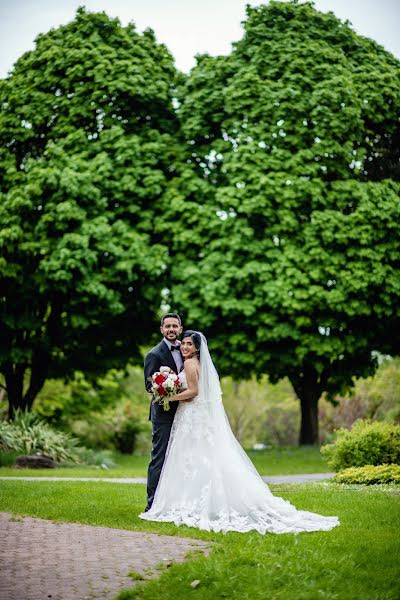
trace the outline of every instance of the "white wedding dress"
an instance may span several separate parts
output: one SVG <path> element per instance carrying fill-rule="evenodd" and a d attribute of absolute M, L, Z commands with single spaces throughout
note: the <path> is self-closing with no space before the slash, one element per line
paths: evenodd
<path fill-rule="evenodd" d="M 174 420 L 164 465 L 151 509 L 139 515 L 141 519 L 163 522 L 171 522 L 209 531 L 222 532 L 232 531 L 243 532 L 255 530 L 261 533 L 297 533 L 332 529 L 340 523 L 337 517 L 327 517 L 297 509 L 287 501 L 273 495 L 232 433 L 222 402 L 218 376 L 208 351 L 206 339 L 202 336 L 200 364 L 199 395 L 192 401 L 179 403 Z M 186 382 L 184 372 L 179 375 L 183 386 Z"/>

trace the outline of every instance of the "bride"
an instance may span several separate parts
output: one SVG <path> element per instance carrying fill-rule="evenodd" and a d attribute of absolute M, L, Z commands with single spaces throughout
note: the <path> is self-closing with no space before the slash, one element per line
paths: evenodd
<path fill-rule="evenodd" d="M 180 375 L 183 391 L 169 398 L 170 401 L 180 401 L 173 423 L 166 457 L 152 507 L 146 512 L 140 514 L 140 519 L 181 524 L 209 531 L 222 532 L 232 531 L 243 532 L 255 530 L 261 533 L 294 533 L 310 531 L 330 530 L 340 523 L 337 517 L 327 517 L 304 511 L 298 510 L 287 501 L 273 495 L 232 433 L 223 405 L 219 378 L 209 352 L 206 339 L 202 333 L 190 330 L 184 333 L 181 345 L 181 351 L 184 358 L 184 370 Z"/>

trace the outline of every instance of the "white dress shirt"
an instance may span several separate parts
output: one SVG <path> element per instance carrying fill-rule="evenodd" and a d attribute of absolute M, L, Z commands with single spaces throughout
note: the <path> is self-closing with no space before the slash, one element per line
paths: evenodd
<path fill-rule="evenodd" d="M 175 372 L 179 373 L 183 365 L 183 358 L 179 349 L 180 346 L 180 342 L 178 339 L 175 344 L 175 345 L 178 349 L 179 350 L 175 350 L 171 351 L 171 346 L 173 346 L 170 341 L 165 338 L 163 338 L 163 340 L 166 344 L 171 352 L 173 358 L 176 366 L 177 371 Z"/>

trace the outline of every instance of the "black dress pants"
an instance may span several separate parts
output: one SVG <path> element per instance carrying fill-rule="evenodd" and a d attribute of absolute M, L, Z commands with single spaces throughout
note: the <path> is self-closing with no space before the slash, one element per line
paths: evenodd
<path fill-rule="evenodd" d="M 152 422 L 152 447 L 150 464 L 148 468 L 147 489 L 147 503 L 145 511 L 147 511 L 151 508 L 163 466 L 172 426 L 173 420 Z"/>

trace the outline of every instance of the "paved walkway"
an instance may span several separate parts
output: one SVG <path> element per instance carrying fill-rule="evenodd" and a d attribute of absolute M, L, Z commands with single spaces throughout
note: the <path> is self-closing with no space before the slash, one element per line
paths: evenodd
<path fill-rule="evenodd" d="M 36 518 L 15 516 L 0 512 L 0 528 L 2 541 L 0 547 L 0 600 L 112 600 L 122 589 L 134 586 L 137 582 L 127 575 L 131 572 L 140 573 L 145 578 L 155 576 L 160 563 L 167 566 L 174 562 L 182 562 L 187 553 L 196 549 L 207 553 L 210 544 L 198 540 L 71 523 L 56 523 Z"/>
<path fill-rule="evenodd" d="M 316 482 L 333 478 L 335 474 L 334 472 L 328 472 L 324 473 L 301 474 L 293 475 L 269 476 L 262 477 L 268 483 L 274 484 L 295 483 L 301 483 Z"/>
<path fill-rule="evenodd" d="M 147 482 L 146 478 L 106 478 L 108 477 L 96 478 L 92 477 L 88 478 L 82 477 L 77 478 L 71 477 L 43 477 L 27 476 L 5 477 L 1 476 L 0 480 L 54 481 L 79 481 L 102 482 L 129 484 L 144 484 Z M 334 472 L 329 472 L 325 473 L 301 474 L 293 475 L 271 476 L 264 476 L 262 479 L 268 483 L 276 484 L 291 483 L 300 483 L 315 482 L 330 479 L 334 476 Z"/>

